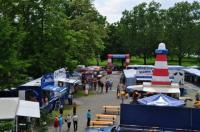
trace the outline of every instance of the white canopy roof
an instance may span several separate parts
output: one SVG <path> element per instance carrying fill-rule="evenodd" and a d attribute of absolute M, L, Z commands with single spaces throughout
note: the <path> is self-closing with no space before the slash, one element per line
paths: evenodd
<path fill-rule="evenodd" d="M 129 86 L 126 88 L 136 90 L 138 91 L 142 91 L 156 93 L 180 93 L 179 85 L 175 83 L 171 83 L 173 84 L 169 86 L 152 86 L 150 82 L 144 82 L 143 85 L 135 85 Z"/>
<path fill-rule="evenodd" d="M 20 100 L 19 105 L 17 112 L 17 115 L 20 116 L 24 116 L 31 117 L 40 118 L 40 111 L 39 104 L 38 102 L 34 102 L 30 101 Z"/>
<path fill-rule="evenodd" d="M 18 108 L 19 98 L 0 98 L 0 119 L 14 119 L 16 114 L 17 108 Z"/>
<path fill-rule="evenodd" d="M 34 117 L 39 118 L 40 116 L 40 111 L 39 104 L 38 102 L 34 102 L 22 100 L 19 100 L 19 98 L 0 98 L 0 107 L 1 105 L 0 112 L 0 119 L 15 119 L 16 115 L 19 116 Z"/>
<path fill-rule="evenodd" d="M 41 86 L 41 78 L 42 77 L 38 78 L 32 81 L 26 83 L 20 86 Z"/>
<path fill-rule="evenodd" d="M 170 88 L 165 87 L 167 88 L 163 87 L 145 87 L 144 86 L 143 91 L 147 92 L 158 93 L 180 93 L 180 89 L 178 88 L 172 88 L 168 87 Z"/>
<path fill-rule="evenodd" d="M 76 83 L 80 81 L 78 80 L 66 78 L 59 78 L 54 81 L 60 81 L 68 83 Z"/>
<path fill-rule="evenodd" d="M 143 89 L 143 85 L 130 85 L 132 86 L 128 86 L 127 89 L 130 89 L 138 91 L 142 91 Z"/>
<path fill-rule="evenodd" d="M 136 75 L 136 70 L 132 69 L 127 69 L 129 70 L 126 69 L 124 70 L 123 71 L 126 78 L 134 78 Z"/>
<path fill-rule="evenodd" d="M 200 70 L 192 68 L 188 68 L 190 69 L 182 69 L 186 72 L 200 77 Z"/>
<path fill-rule="evenodd" d="M 150 83 L 152 82 L 144 82 L 143 85 L 143 91 L 147 92 L 158 93 L 180 93 L 180 91 L 178 83 L 172 83 L 171 85 L 167 86 L 154 86 Z"/>

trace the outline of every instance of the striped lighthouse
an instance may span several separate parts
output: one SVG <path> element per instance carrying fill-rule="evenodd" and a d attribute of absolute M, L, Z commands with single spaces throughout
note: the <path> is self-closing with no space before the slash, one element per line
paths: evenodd
<path fill-rule="evenodd" d="M 164 43 L 160 43 L 158 47 L 159 48 L 155 50 L 156 56 L 155 67 L 154 65 L 152 80 L 152 85 L 158 85 L 167 86 L 171 85 L 171 83 L 169 79 L 169 74 L 167 60 L 167 56 L 168 50 L 166 48 Z"/>

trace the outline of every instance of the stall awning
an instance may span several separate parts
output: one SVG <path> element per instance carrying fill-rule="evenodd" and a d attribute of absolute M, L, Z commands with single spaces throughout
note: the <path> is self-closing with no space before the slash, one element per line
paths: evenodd
<path fill-rule="evenodd" d="M 19 98 L 0 98 L 0 120 L 3 119 L 15 119 L 16 113 L 18 106 L 19 102 Z"/>
<path fill-rule="evenodd" d="M 42 90 L 52 91 L 60 93 L 65 93 L 67 89 L 63 87 L 53 86 L 54 85 L 51 85 L 47 86 L 41 89 L 44 89 Z"/>
<path fill-rule="evenodd" d="M 39 104 L 38 102 L 34 102 L 30 101 L 20 100 L 17 112 L 17 116 L 22 116 L 31 117 L 40 118 L 40 111 Z"/>
<path fill-rule="evenodd" d="M 0 98 L 0 107 L 1 105 L 0 112 L 0 119 L 15 119 L 16 116 L 20 116 L 33 117 L 40 118 L 40 111 L 39 104 L 38 102 L 34 102 L 22 100 L 19 100 L 19 98 Z"/>
<path fill-rule="evenodd" d="M 143 89 L 143 85 L 132 85 L 130 86 L 129 86 L 126 88 L 132 91 L 142 91 Z"/>
<path fill-rule="evenodd" d="M 197 76 L 200 77 L 200 70 L 192 68 L 188 68 L 190 69 L 184 69 L 182 70 L 186 72 Z"/>
<path fill-rule="evenodd" d="M 180 89 L 178 88 L 170 88 L 156 87 L 145 87 L 144 86 L 143 91 L 147 92 L 158 93 L 180 93 Z"/>
<path fill-rule="evenodd" d="M 32 81 L 26 83 L 20 86 L 21 87 L 35 86 L 36 86 L 40 87 L 41 85 L 41 78 L 42 77 L 38 78 Z"/>
<path fill-rule="evenodd" d="M 135 78 L 136 74 L 136 70 L 132 69 L 128 69 L 127 71 L 126 69 L 124 70 L 123 71 L 126 78 Z"/>
<path fill-rule="evenodd" d="M 154 93 L 180 93 L 180 90 L 178 84 L 174 83 L 171 84 L 173 85 L 167 86 L 162 87 L 164 86 L 152 86 L 150 82 L 147 82 L 143 83 L 143 85 L 135 85 L 129 86 L 126 88 L 132 91 L 136 90 L 139 91 L 149 92 Z"/>
<path fill-rule="evenodd" d="M 79 83 L 79 80 L 66 78 L 59 78 L 54 81 L 59 81 L 73 84 L 75 83 Z"/>

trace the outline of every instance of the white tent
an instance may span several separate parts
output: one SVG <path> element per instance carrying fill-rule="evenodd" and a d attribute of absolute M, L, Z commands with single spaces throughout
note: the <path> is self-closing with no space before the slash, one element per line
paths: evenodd
<path fill-rule="evenodd" d="M 38 102 L 34 102 L 22 100 L 19 100 L 19 98 L 0 98 L 0 107 L 1 105 L 0 112 L 0 119 L 15 119 L 16 116 L 20 116 L 31 117 L 40 118 L 40 111 L 39 104 Z"/>
<path fill-rule="evenodd" d="M 22 100 L 20 100 L 19 105 L 17 112 L 17 116 L 22 116 L 31 117 L 40 118 L 40 113 L 39 104 L 38 102 L 34 102 Z"/>
<path fill-rule="evenodd" d="M 0 98 L 0 108 L 1 106 L 0 111 L 0 120 L 3 119 L 15 119 L 16 113 L 18 106 L 19 102 L 19 98 Z"/>

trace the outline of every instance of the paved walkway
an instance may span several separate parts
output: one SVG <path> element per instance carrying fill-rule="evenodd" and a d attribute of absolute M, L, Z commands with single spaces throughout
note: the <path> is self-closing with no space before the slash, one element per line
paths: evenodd
<path fill-rule="evenodd" d="M 103 94 L 99 93 L 96 94 L 91 96 L 83 97 L 73 100 L 79 105 L 77 108 L 77 113 L 79 118 L 78 131 L 76 132 L 85 132 L 86 124 L 86 113 L 88 109 L 90 109 L 93 115 L 93 119 L 95 115 L 95 114 L 102 113 L 103 111 L 102 106 L 105 105 L 120 105 L 121 101 L 121 100 L 116 98 L 116 93 L 117 85 L 118 85 L 121 74 L 119 73 L 114 73 L 111 76 L 113 80 L 113 86 L 112 90 L 111 90 L 107 93 L 105 93 L 105 90 Z M 67 131 L 67 127 L 66 123 L 64 123 L 63 130 L 63 132 Z M 54 131 L 53 127 L 49 127 L 49 132 L 54 132 Z M 69 132 L 73 132 L 73 125 L 71 127 L 71 131 Z M 119 115 L 117 120 L 118 122 L 119 124 Z M 105 81 L 105 78 L 103 78 L 102 81 Z M 126 101 L 128 101 L 127 99 Z"/>

